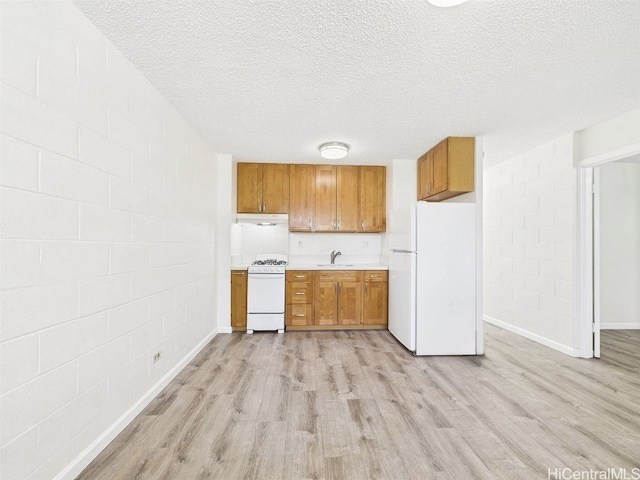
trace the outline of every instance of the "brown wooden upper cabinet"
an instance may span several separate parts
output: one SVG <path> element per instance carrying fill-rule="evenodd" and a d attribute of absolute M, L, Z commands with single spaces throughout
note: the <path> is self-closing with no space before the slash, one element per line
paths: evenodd
<path fill-rule="evenodd" d="M 314 224 L 316 197 L 316 185 L 315 168 L 313 165 L 303 164 L 305 165 L 295 164 L 290 166 L 290 182 L 289 189 L 290 195 L 289 218 L 289 230 L 293 232 L 312 232 L 314 229 Z"/>
<path fill-rule="evenodd" d="M 238 163 L 237 192 L 237 213 L 262 213 L 279 214 L 288 213 L 289 207 L 289 164 Z"/>
<path fill-rule="evenodd" d="M 360 176 L 359 187 L 359 203 L 360 219 L 357 232 L 382 232 L 386 231 L 386 168 L 382 166 L 361 166 L 359 169 Z"/>
<path fill-rule="evenodd" d="M 323 231 L 335 231 L 336 205 L 336 166 L 319 165 L 315 167 L 315 214 L 314 231 L 322 232 Z"/>
<path fill-rule="evenodd" d="M 289 230 L 297 232 L 384 232 L 386 228 L 386 167 L 380 166 L 290 165 L 290 191 Z"/>
<path fill-rule="evenodd" d="M 418 182 L 418 200 L 435 201 L 441 201 L 474 190 L 474 169 L 475 139 L 471 137 L 448 137 L 418 159 L 418 170 L 417 174 Z"/>
<path fill-rule="evenodd" d="M 319 165 L 315 168 L 315 213 L 314 232 L 358 232 L 359 166 L 343 166 Z"/>

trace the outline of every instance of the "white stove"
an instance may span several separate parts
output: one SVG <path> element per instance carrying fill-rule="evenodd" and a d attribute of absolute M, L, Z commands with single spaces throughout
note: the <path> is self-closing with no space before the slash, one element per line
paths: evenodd
<path fill-rule="evenodd" d="M 255 331 L 277 331 L 284 334 L 285 322 L 285 268 L 287 264 L 287 256 L 280 254 L 260 254 L 248 269 L 247 318 L 247 333 L 251 334 Z"/>
<path fill-rule="evenodd" d="M 288 263 L 286 255 L 274 254 L 260 254 L 262 255 L 257 255 L 256 260 L 249 266 L 248 271 L 250 273 L 284 273 L 286 265 Z"/>

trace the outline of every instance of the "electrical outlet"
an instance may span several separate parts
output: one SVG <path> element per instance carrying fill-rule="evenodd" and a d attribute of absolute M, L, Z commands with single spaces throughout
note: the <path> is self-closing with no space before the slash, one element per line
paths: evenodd
<path fill-rule="evenodd" d="M 157 351 L 153 356 L 153 363 L 155 363 L 160 360 L 161 356 L 161 351 Z"/>
<path fill-rule="evenodd" d="M 369 248 L 369 242 L 367 241 L 362 241 L 361 247 L 364 248 Z"/>
<path fill-rule="evenodd" d="M 304 244 L 302 240 L 299 240 L 298 243 L 298 248 L 300 249 L 304 248 Z"/>

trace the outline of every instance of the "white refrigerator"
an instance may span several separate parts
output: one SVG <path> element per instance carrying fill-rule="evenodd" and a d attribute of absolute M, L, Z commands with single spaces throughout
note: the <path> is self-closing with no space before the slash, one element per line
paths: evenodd
<path fill-rule="evenodd" d="M 439 203 L 417 202 L 409 208 L 392 211 L 389 236 L 389 330 L 406 348 L 417 355 L 473 355 L 477 354 L 476 343 L 477 322 L 476 301 L 476 205 L 469 203 Z"/>

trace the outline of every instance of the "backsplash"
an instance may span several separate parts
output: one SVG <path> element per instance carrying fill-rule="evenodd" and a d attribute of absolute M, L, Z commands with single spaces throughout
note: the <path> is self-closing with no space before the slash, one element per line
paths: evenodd
<path fill-rule="evenodd" d="M 242 265 L 250 264 L 255 258 L 257 254 L 273 253 L 284 254 L 288 254 L 289 244 L 289 234 L 287 224 L 269 225 L 263 226 L 251 224 L 233 224 L 231 228 L 231 249 L 232 265 Z"/>
<path fill-rule="evenodd" d="M 336 263 L 380 263 L 383 234 L 376 234 L 320 233 L 316 234 L 298 233 L 289 233 L 289 262 L 293 264 L 300 263 L 329 263 L 330 255 L 333 250 L 341 251 L 342 255 L 337 258 Z"/>
<path fill-rule="evenodd" d="M 231 230 L 231 247 L 232 265 L 237 266 L 250 264 L 258 253 L 283 253 L 289 255 L 289 262 L 293 264 L 320 263 L 329 263 L 331 251 L 336 250 L 343 253 L 337 258 L 336 263 L 381 263 L 381 257 L 384 234 L 312 233 L 288 233 L 288 225 L 261 226 L 248 224 L 233 224 Z"/>

